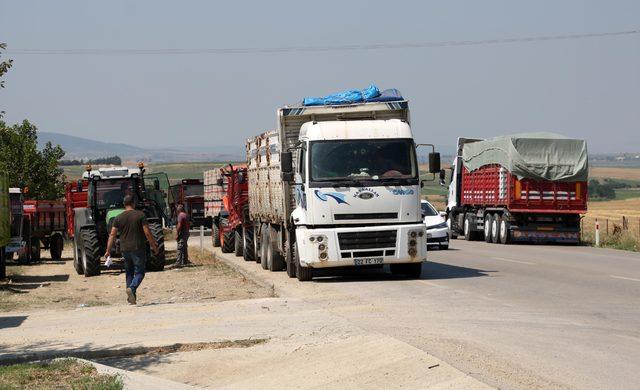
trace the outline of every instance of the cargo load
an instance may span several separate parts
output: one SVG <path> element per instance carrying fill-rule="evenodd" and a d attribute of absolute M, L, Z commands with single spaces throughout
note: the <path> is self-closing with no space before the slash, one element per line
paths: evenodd
<path fill-rule="evenodd" d="M 404 100 L 400 92 L 396 89 L 387 89 L 381 92 L 378 87 L 373 84 L 363 90 L 352 89 L 322 97 L 307 97 L 303 99 L 302 106 L 344 105 L 348 104 L 372 102 L 402 101 Z"/>

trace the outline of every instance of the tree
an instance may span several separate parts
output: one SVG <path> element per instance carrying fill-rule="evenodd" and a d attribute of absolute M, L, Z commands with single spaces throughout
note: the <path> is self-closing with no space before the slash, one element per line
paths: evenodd
<path fill-rule="evenodd" d="M 4 61 L 0 61 L 0 88 L 4 88 L 4 82 L 2 78 L 8 71 L 11 68 L 12 64 L 12 60 L 11 59 Z M 6 44 L 4 43 L 0 43 L 0 60 L 2 51 L 6 49 Z M 1 110 L 0 111 L 0 119 L 2 118 L 5 112 Z"/>
<path fill-rule="evenodd" d="M 58 165 L 58 161 L 66 154 L 59 145 L 53 146 L 49 141 L 41 151 L 38 150 L 37 135 L 37 127 L 25 119 L 21 124 L 16 124 L 8 127 L 5 122 L 0 121 L 0 170 L 6 173 L 9 179 L 10 186 L 23 188 L 28 187 L 27 197 L 33 199 L 60 199 L 64 194 L 64 187 L 65 177 L 62 170 Z"/>

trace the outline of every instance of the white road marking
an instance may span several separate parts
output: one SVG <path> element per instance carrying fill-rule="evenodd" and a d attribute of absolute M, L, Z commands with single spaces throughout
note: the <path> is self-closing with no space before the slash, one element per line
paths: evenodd
<path fill-rule="evenodd" d="M 628 280 L 633 281 L 640 282 L 640 279 L 634 278 L 624 277 L 622 276 L 610 275 L 610 277 L 618 279 Z"/>
<path fill-rule="evenodd" d="M 492 257 L 493 259 L 503 261 L 516 263 L 530 265 L 537 265 L 537 263 L 530 262 L 517 260 L 505 258 L 497 257 Z"/>

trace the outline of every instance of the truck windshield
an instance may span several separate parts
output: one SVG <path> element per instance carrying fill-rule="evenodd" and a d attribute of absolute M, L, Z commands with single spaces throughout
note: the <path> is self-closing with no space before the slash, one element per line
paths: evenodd
<path fill-rule="evenodd" d="M 189 185 L 184 185 L 184 195 L 185 197 L 198 196 L 203 196 L 204 192 L 204 188 L 203 184 L 187 184 Z"/>
<path fill-rule="evenodd" d="M 351 181 L 392 181 L 400 179 L 417 179 L 417 166 L 413 141 L 409 139 L 386 139 L 380 140 L 368 139 L 364 140 L 316 141 L 311 142 L 310 151 L 311 181 L 322 182 Z"/>
<path fill-rule="evenodd" d="M 134 195 L 134 191 L 132 185 L 132 181 L 129 179 L 118 179 L 116 180 L 101 180 L 95 182 L 95 188 L 96 206 L 101 209 L 110 209 L 123 207 L 123 198 L 127 195 Z"/>

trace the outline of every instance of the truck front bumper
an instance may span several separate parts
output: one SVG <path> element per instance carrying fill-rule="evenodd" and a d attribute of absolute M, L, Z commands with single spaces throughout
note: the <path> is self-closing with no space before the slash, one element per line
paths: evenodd
<path fill-rule="evenodd" d="M 363 227 L 320 228 L 316 229 L 296 228 L 296 241 L 299 252 L 301 265 L 316 268 L 403 263 L 417 263 L 426 261 L 426 249 L 427 237 L 425 224 L 420 223 L 415 224 Z"/>

